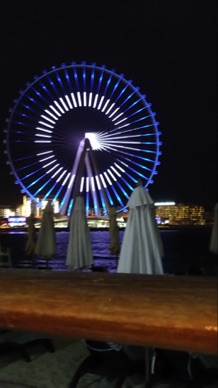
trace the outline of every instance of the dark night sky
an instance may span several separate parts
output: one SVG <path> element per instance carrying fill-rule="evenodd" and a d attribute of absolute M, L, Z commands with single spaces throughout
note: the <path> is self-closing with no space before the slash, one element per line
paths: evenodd
<path fill-rule="evenodd" d="M 75 6 L 75 1 L 12 1 L 8 0 L 1 14 L 1 110 L 0 114 L 1 126 L 1 144 L 4 137 L 5 120 L 9 115 L 8 111 L 13 105 L 13 99 L 19 95 L 19 90 L 25 87 L 27 81 L 31 82 L 36 74 L 41 75 L 44 69 L 50 70 L 52 66 L 75 61 L 79 63 L 84 60 L 88 63 L 96 62 L 100 66 L 105 64 L 108 69 L 114 68 L 118 74 L 124 73 L 125 78 L 133 80 L 133 85 L 140 86 L 141 93 L 147 95 L 147 100 L 152 103 L 152 110 L 156 112 L 162 134 L 161 139 L 163 143 L 161 161 L 153 185 L 148 188 L 154 200 L 173 200 L 177 202 L 198 203 L 211 210 L 217 200 L 217 136 L 216 119 L 217 97 L 216 93 L 217 81 L 216 1 L 142 1 L 115 2 L 93 1 L 81 2 L 81 6 Z M 12 204 L 21 202 L 20 187 L 15 185 L 8 166 L 5 165 L 6 158 L 0 145 L 0 179 L 1 183 L 0 204 Z"/>

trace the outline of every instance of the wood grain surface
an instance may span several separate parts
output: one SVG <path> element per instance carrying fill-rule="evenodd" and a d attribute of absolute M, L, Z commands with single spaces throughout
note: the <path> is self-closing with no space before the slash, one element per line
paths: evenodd
<path fill-rule="evenodd" d="M 195 351 L 211 354 L 217 354 L 217 279 L 212 277 L 200 277 L 153 275 L 142 275 L 96 272 L 77 272 L 19 269 L 0 269 L 0 328 L 28 330 L 51 334 L 110 341 L 171 349 Z"/>

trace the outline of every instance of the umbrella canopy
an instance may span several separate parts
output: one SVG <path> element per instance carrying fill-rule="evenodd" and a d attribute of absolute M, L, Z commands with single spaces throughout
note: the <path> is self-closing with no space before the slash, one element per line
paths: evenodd
<path fill-rule="evenodd" d="M 35 230 L 35 226 L 34 224 L 35 218 L 33 213 L 31 213 L 27 220 L 28 227 L 27 232 L 27 237 L 26 250 L 26 254 L 32 256 L 35 254 L 36 242 L 35 244 L 36 239 Z"/>
<path fill-rule="evenodd" d="M 209 249 L 212 253 L 218 254 L 218 203 L 216 203 L 214 210 L 214 220 L 211 235 Z"/>
<path fill-rule="evenodd" d="M 72 213 L 70 217 L 70 233 L 67 251 L 66 265 L 73 270 L 80 269 L 86 267 L 90 267 L 93 263 L 93 259 L 91 243 L 90 231 L 88 226 L 86 217 L 85 212 L 85 208 L 84 199 L 81 197 L 76 197 Z"/>
<path fill-rule="evenodd" d="M 56 254 L 56 238 L 54 225 L 53 212 L 53 208 L 50 202 L 48 201 L 44 210 L 41 222 L 41 226 L 39 232 L 39 234 L 36 246 L 36 254 L 41 257 L 43 258 L 47 258 L 48 259 L 54 257 Z"/>
<path fill-rule="evenodd" d="M 119 228 L 117 222 L 116 216 L 116 212 L 114 207 L 112 207 L 109 211 L 109 225 L 110 243 L 110 247 L 109 247 L 111 255 L 116 255 L 120 252 L 119 237 Z"/>
<path fill-rule="evenodd" d="M 163 274 L 162 258 L 164 254 L 162 242 L 159 230 L 155 219 L 154 204 L 148 192 L 142 185 L 136 187 L 131 195 L 127 205 L 129 209 L 129 216 L 123 238 L 117 272 L 126 273 L 151 274 Z"/>

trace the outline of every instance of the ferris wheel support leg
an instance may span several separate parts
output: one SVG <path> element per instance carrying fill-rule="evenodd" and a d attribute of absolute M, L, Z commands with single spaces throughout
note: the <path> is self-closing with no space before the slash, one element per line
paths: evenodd
<path fill-rule="evenodd" d="M 105 204 L 107 212 L 109 215 L 110 207 L 107 195 L 104 187 L 100 179 L 99 182 L 101 190 Z M 94 171 L 97 176 L 100 175 L 96 161 L 94 155 L 92 151 L 92 149 L 90 149 L 89 152 L 90 158 L 92 162 L 94 169 Z"/>
<path fill-rule="evenodd" d="M 71 173 L 71 178 L 75 177 L 72 186 L 68 186 L 67 190 L 65 194 L 63 202 L 63 206 L 61 208 L 60 214 L 62 215 L 66 215 L 70 199 L 71 198 L 75 199 L 75 197 L 79 194 L 80 184 L 84 166 L 84 162 L 87 150 L 87 142 L 83 140 L 84 141 L 81 141 L 79 146 L 77 152 L 76 158 Z"/>
<path fill-rule="evenodd" d="M 88 176 L 90 181 L 91 181 L 91 189 L 92 197 L 94 205 L 94 209 L 95 215 L 100 216 L 100 208 L 98 199 L 96 193 L 96 189 L 94 181 L 93 173 L 92 172 L 90 160 L 89 155 L 89 150 L 86 155 L 85 162 L 86 167 Z"/>

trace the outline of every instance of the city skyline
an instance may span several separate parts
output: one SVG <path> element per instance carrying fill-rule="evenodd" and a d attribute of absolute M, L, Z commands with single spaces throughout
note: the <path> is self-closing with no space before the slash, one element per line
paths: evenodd
<path fill-rule="evenodd" d="M 19 94 L 19 90 L 25 88 L 26 82 L 32 82 L 36 74 L 41 75 L 44 69 L 49 70 L 53 65 L 57 66 L 74 61 L 80 63 L 84 60 L 88 63 L 95 62 L 100 66 L 105 64 L 107 68 L 114 68 L 119 74 L 123 73 L 127 79 L 132 79 L 135 86 L 139 86 L 141 93 L 147 94 L 147 100 L 152 103 L 152 108 L 156 113 L 162 140 L 160 163 L 153 184 L 149 186 L 149 191 L 154 201 L 167 200 L 186 203 L 198 203 L 212 209 L 217 199 L 217 146 L 216 123 L 216 39 L 215 2 L 211 1 L 199 4 L 195 1 L 191 5 L 173 4 L 163 5 L 160 1 L 150 5 L 134 4 L 134 9 L 129 5 L 116 4 L 116 8 L 101 9 L 100 2 L 96 2 L 82 10 L 79 6 L 74 8 L 72 13 L 69 8 L 70 2 L 66 2 L 64 8 L 58 0 L 51 6 L 50 2 L 31 4 L 22 0 L 17 4 L 8 2 L 3 19 L 2 29 L 3 43 L 3 60 L 1 64 L 3 77 L 1 120 L 0 177 L 1 183 L 0 203 L 19 203 L 22 196 L 20 187 L 15 185 L 9 167 L 4 165 L 6 160 L 2 146 L 4 122 L 9 116 L 8 110 L 13 107 L 13 101 Z"/>

